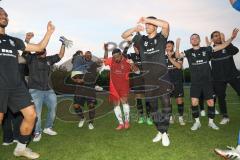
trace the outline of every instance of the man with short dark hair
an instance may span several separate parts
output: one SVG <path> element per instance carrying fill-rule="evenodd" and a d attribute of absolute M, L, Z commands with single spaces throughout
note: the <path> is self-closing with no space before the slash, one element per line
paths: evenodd
<path fill-rule="evenodd" d="M 197 34 L 192 34 L 190 38 L 190 42 L 192 46 L 192 48 L 185 51 L 182 55 L 187 57 L 188 62 L 190 67 L 191 79 L 191 85 L 190 92 L 192 108 L 192 115 L 195 120 L 195 122 L 191 128 L 191 130 L 195 131 L 199 129 L 201 125 L 199 117 L 199 99 L 202 93 L 204 97 L 204 98 L 207 102 L 208 108 L 208 113 L 209 121 L 208 126 L 213 129 L 215 130 L 219 130 L 219 127 L 214 123 L 215 113 L 215 109 L 213 97 L 213 88 L 212 81 L 211 68 L 209 62 L 211 59 L 213 52 L 216 52 L 225 48 L 236 38 L 238 31 L 238 29 L 234 29 L 231 37 L 229 40 L 222 44 L 214 47 L 209 46 L 207 47 L 200 47 L 200 36 Z M 181 57 L 180 54 L 179 52 L 179 57 Z"/>
<path fill-rule="evenodd" d="M 26 147 L 29 142 L 31 138 L 31 134 L 35 123 L 36 118 L 36 114 L 35 107 L 32 101 L 31 95 L 29 93 L 20 76 L 18 65 L 18 50 L 24 51 L 28 51 L 33 52 L 42 51 L 47 45 L 51 36 L 55 29 L 55 28 L 50 21 L 47 27 L 47 31 L 43 39 L 40 43 L 36 44 L 26 44 L 21 40 L 17 38 L 9 36 L 5 32 L 5 28 L 7 27 L 9 19 L 8 20 L 8 15 L 4 9 L 0 7 L 0 105 L 0 125 L 2 122 L 4 114 L 7 110 L 9 108 L 15 113 L 19 111 L 22 113 L 24 118 L 21 124 L 20 128 L 20 132 L 19 141 L 14 151 L 14 156 L 22 156 L 26 157 L 30 159 L 37 159 L 40 155 L 34 152 Z"/>
<path fill-rule="evenodd" d="M 108 49 L 105 50 L 104 59 L 104 64 L 110 66 L 110 84 L 109 91 L 110 89 L 109 101 L 113 104 L 114 108 L 114 112 L 116 117 L 118 120 L 119 124 L 116 130 L 130 129 L 130 107 L 128 103 L 129 89 L 129 74 L 132 69 L 135 73 L 140 72 L 138 68 L 135 66 L 133 61 L 125 58 L 121 50 L 117 48 L 115 48 L 112 52 L 112 57 L 108 58 Z M 124 115 L 124 121 L 123 118 L 122 112 L 120 106 L 122 103 Z"/>
<path fill-rule="evenodd" d="M 183 73 L 182 69 L 183 59 L 181 58 L 177 58 L 175 53 L 174 50 L 175 43 L 172 41 L 168 41 L 166 45 L 166 61 L 168 69 L 168 71 L 171 83 L 174 85 L 174 89 L 170 96 L 174 97 L 176 100 L 176 104 L 178 105 L 178 109 L 179 117 L 178 117 L 180 126 L 181 125 L 185 125 L 184 118 L 183 120 L 184 107 L 184 103 L 183 99 L 184 95 L 183 86 Z M 174 117 L 173 114 L 170 118 L 170 123 L 174 123 Z M 178 39 L 177 42 L 176 51 L 179 51 L 180 44 L 178 43 Z"/>
<path fill-rule="evenodd" d="M 143 62 L 143 70 L 150 72 L 151 76 L 144 76 L 145 86 L 145 90 L 147 86 L 148 87 L 155 86 L 157 87 L 153 90 L 162 95 L 151 95 L 151 90 L 149 95 L 146 96 L 146 101 L 149 101 L 151 109 L 153 120 L 157 128 L 158 132 L 157 136 L 153 140 L 153 142 L 158 142 L 162 139 L 162 146 L 169 146 L 170 142 L 169 138 L 167 134 L 168 129 L 171 110 L 170 101 L 170 93 L 172 89 L 169 85 L 165 86 L 165 84 L 170 84 L 168 74 L 165 75 L 165 79 L 159 80 L 161 73 L 162 69 L 153 68 L 154 65 L 158 65 L 158 67 L 162 67 L 166 70 L 165 52 L 166 44 L 169 33 L 169 24 L 165 21 L 152 16 L 150 17 L 141 17 L 138 23 L 145 25 L 147 36 L 143 35 L 137 34 L 132 38 L 133 33 L 137 33 L 143 31 L 144 27 L 138 24 L 136 27 L 129 29 L 122 34 L 122 38 L 126 40 L 131 41 L 139 46 L 140 50 L 141 61 Z M 159 113 L 158 108 L 158 97 L 160 97 L 163 105 L 162 113 Z M 157 31 L 158 27 L 162 27 L 162 30 L 159 34 Z M 159 93 L 162 91 L 157 88 L 162 88 L 163 93 Z M 152 72 L 156 72 L 155 74 L 151 74 Z M 153 80 L 152 76 L 156 76 Z"/>
<path fill-rule="evenodd" d="M 230 45 L 223 49 L 212 54 L 212 58 L 211 62 L 214 90 L 217 96 L 218 100 L 218 102 L 221 114 L 222 114 L 223 118 L 220 123 L 221 125 L 227 124 L 230 120 L 228 116 L 227 110 L 226 97 L 226 92 L 227 84 L 230 84 L 235 91 L 240 97 L 240 74 L 236 67 L 233 57 L 235 55 L 239 52 L 239 49 L 232 44 L 230 44 Z M 225 42 L 224 41 L 221 37 L 222 37 L 220 32 L 218 31 L 214 31 L 211 35 L 211 39 L 213 43 L 214 46 L 218 46 Z"/>
<path fill-rule="evenodd" d="M 3 144 L 1 145 L 7 146 L 13 144 L 13 142 L 18 142 L 19 137 L 20 133 L 20 127 L 23 118 L 21 113 L 19 112 L 14 114 L 9 108 L 6 114 L 5 114 L 2 126 L 3 130 Z M 22 61 L 19 59 L 24 58 L 19 55 L 18 57 L 19 67 L 20 76 L 26 87 L 27 87 L 27 83 L 25 77 L 26 76 L 28 75 L 28 67 L 26 63 L 25 64 L 25 59 Z M 34 35 L 30 32 L 28 33 L 26 33 L 26 37 L 25 42 L 28 43 L 29 43 L 29 41 Z M 31 37 L 30 39 L 27 37 Z"/>
<path fill-rule="evenodd" d="M 53 136 L 58 134 L 53 129 L 53 125 L 55 118 L 56 115 L 57 99 L 56 95 L 54 91 L 51 87 L 49 82 L 50 80 L 51 67 L 56 63 L 60 61 L 63 57 L 65 52 L 65 45 L 63 42 L 59 53 L 51 56 L 47 56 L 47 52 L 45 48 L 42 52 L 38 52 L 35 54 L 27 54 L 23 57 L 25 58 L 29 68 L 29 74 L 28 85 L 29 91 L 33 99 L 36 108 L 37 118 L 38 118 L 36 124 L 35 128 L 33 141 L 35 142 L 39 142 L 42 136 L 41 117 L 42 110 L 43 104 L 47 104 L 46 105 L 48 109 L 46 121 L 45 126 L 43 133 Z"/>

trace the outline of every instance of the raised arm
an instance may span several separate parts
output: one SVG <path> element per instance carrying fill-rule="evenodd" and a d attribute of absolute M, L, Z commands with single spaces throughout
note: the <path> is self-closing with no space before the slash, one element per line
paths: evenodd
<path fill-rule="evenodd" d="M 176 52 L 176 58 L 182 58 L 186 55 L 182 52 L 180 52 L 180 47 L 181 39 L 179 38 L 177 38 L 176 43 L 176 49 L 175 54 Z"/>
<path fill-rule="evenodd" d="M 168 59 L 177 69 L 181 69 L 182 67 L 182 65 L 183 63 L 175 60 L 175 58 L 173 58 L 171 53 L 167 53 Z"/>
<path fill-rule="evenodd" d="M 214 48 L 213 46 L 213 51 L 216 52 L 225 48 L 230 45 L 232 41 L 236 38 L 239 31 L 239 29 L 235 28 L 232 33 L 232 34 L 231 38 L 224 42 L 223 44 L 215 46 Z"/>
<path fill-rule="evenodd" d="M 58 54 L 61 59 L 64 57 L 65 51 L 65 45 L 62 43 L 59 54 Z"/>
<path fill-rule="evenodd" d="M 180 44 L 181 40 L 182 39 L 178 38 L 176 40 L 176 48 L 175 52 L 178 53 L 180 53 Z"/>
<path fill-rule="evenodd" d="M 144 30 L 144 27 L 140 25 L 135 26 L 137 27 L 131 28 L 127 30 L 122 34 L 122 38 L 127 41 L 132 41 L 133 34 L 137 32 L 140 32 Z"/>
<path fill-rule="evenodd" d="M 154 19 L 143 17 L 141 19 L 140 17 L 139 23 L 145 24 L 149 23 L 162 28 L 162 35 L 166 38 L 168 37 L 170 29 L 169 24 L 168 22 L 160 19 Z"/>
<path fill-rule="evenodd" d="M 108 44 L 106 43 L 104 43 L 104 59 L 107 59 L 108 57 Z"/>
<path fill-rule="evenodd" d="M 23 55 L 27 56 L 26 55 L 31 53 L 32 52 L 27 52 L 25 50 L 21 56 L 19 53 L 18 56 L 18 63 L 21 64 L 26 64 L 27 62 L 25 58 L 27 58 L 23 56 Z M 27 45 L 34 36 L 34 33 L 32 32 L 28 32 L 27 34 L 26 32 L 25 41 L 27 43 Z"/>
<path fill-rule="evenodd" d="M 34 37 L 34 33 L 32 32 L 27 32 L 25 37 L 25 41 L 26 43 L 30 43 L 30 40 Z"/>
<path fill-rule="evenodd" d="M 126 46 L 124 47 L 123 54 L 125 56 L 127 56 L 127 53 L 129 49 L 132 44 L 132 42 L 130 41 L 128 41 Z"/>
<path fill-rule="evenodd" d="M 25 49 L 25 51 L 34 52 L 40 52 L 45 48 L 46 48 L 47 45 L 55 29 L 55 27 L 52 23 L 51 20 L 49 23 L 48 21 L 47 30 L 47 31 L 44 37 L 38 44 L 34 44 L 28 43 Z"/>
<path fill-rule="evenodd" d="M 225 41 L 225 37 L 224 33 L 220 33 L 222 43 L 226 42 Z"/>
<path fill-rule="evenodd" d="M 209 46 L 211 46 L 212 42 L 212 40 L 211 42 L 207 36 L 206 35 L 205 40 L 207 48 Z"/>
<path fill-rule="evenodd" d="M 136 74 L 140 74 L 140 70 L 139 69 L 134 63 L 131 59 L 127 59 L 127 63 L 129 63 L 131 70 L 132 71 Z"/>

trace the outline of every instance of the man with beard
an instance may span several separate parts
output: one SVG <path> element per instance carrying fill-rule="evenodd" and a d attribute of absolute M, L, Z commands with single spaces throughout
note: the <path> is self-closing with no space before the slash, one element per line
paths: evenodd
<path fill-rule="evenodd" d="M 10 109 L 9 108 L 7 112 L 4 116 L 4 119 L 2 124 L 3 132 L 3 146 L 7 146 L 13 144 L 13 142 L 17 143 L 20 133 L 20 127 L 23 118 L 21 113 L 19 112 L 15 114 L 12 113 Z M 21 78 L 27 88 L 27 83 L 25 77 L 26 76 L 28 75 L 28 67 L 24 58 L 19 55 L 18 58 L 19 66 L 19 70 Z M 25 42 L 28 43 L 29 43 L 30 39 L 34 36 L 34 34 L 30 32 L 26 34 Z"/>
<path fill-rule="evenodd" d="M 219 127 L 214 123 L 215 113 L 215 109 L 213 97 L 213 88 L 212 81 L 211 68 L 209 62 L 211 59 L 213 52 L 216 52 L 225 48 L 236 38 L 238 31 L 238 29 L 234 29 L 232 36 L 229 40 L 222 44 L 214 47 L 212 48 L 211 46 L 205 47 L 200 47 L 200 36 L 197 34 L 192 34 L 190 38 L 190 42 L 192 46 L 192 48 L 185 51 L 182 55 L 182 56 L 186 56 L 187 59 L 190 67 L 191 79 L 191 85 L 190 92 L 192 108 L 192 115 L 195 120 L 195 122 L 191 128 L 191 130 L 195 131 L 199 129 L 201 125 L 199 117 L 199 99 L 202 93 L 206 101 L 208 106 L 208 113 L 209 121 L 208 126 L 213 129 L 215 130 L 219 130 Z M 180 52 L 178 57 L 182 57 L 181 56 Z"/>
<path fill-rule="evenodd" d="M 174 85 L 174 90 L 171 95 L 173 97 L 176 99 L 176 103 L 178 106 L 179 120 L 179 124 L 181 125 L 185 125 L 185 123 L 183 119 L 184 107 L 184 103 L 183 99 L 184 95 L 183 86 L 183 73 L 182 68 L 183 60 L 182 58 L 178 58 L 177 59 L 176 54 L 174 51 L 174 46 L 175 46 L 173 41 L 168 41 L 166 45 L 166 61 L 170 78 L 171 83 Z M 173 114 L 170 118 L 170 123 L 174 123 L 174 119 Z M 179 50 L 179 43 L 177 39 L 177 47 L 176 52 L 180 51 Z"/>
<path fill-rule="evenodd" d="M 121 50 L 117 48 L 115 48 L 112 52 L 112 57 L 108 58 L 108 52 L 105 51 L 104 60 L 104 64 L 110 66 L 110 90 L 109 101 L 113 104 L 114 108 L 114 112 L 119 122 L 119 124 L 116 130 L 130 129 L 130 107 L 128 103 L 129 89 L 129 74 L 132 69 L 135 73 L 139 73 L 140 72 L 138 68 L 134 65 L 133 61 L 125 58 Z M 121 108 L 120 106 L 122 103 L 124 115 L 124 121 L 123 118 Z"/>
<path fill-rule="evenodd" d="M 33 141 L 35 142 L 39 142 L 42 136 L 41 117 L 42 110 L 43 104 L 47 104 L 46 105 L 48 109 L 47 116 L 43 133 L 47 134 L 52 136 L 57 135 L 57 132 L 53 130 L 53 124 L 55 119 L 57 103 L 57 97 L 54 91 L 51 87 L 49 81 L 50 83 L 50 75 L 52 66 L 63 58 L 65 51 L 65 45 L 62 41 L 62 44 L 59 53 L 54 55 L 48 56 L 47 57 L 47 53 L 46 49 L 40 52 L 36 52 L 36 54 L 28 54 L 24 55 L 24 59 L 25 58 L 29 68 L 29 78 L 28 83 L 29 91 L 33 99 L 36 108 L 37 116 L 37 120 L 34 132 L 34 136 Z"/>
<path fill-rule="evenodd" d="M 228 116 L 227 110 L 226 97 L 226 92 L 227 84 L 230 84 L 235 91 L 240 97 L 240 74 L 236 67 L 233 57 L 235 55 L 239 52 L 239 49 L 232 44 L 230 44 L 230 45 L 223 49 L 212 54 L 212 58 L 211 62 L 213 79 L 214 90 L 218 99 L 218 102 L 221 114 L 222 114 L 223 118 L 220 123 L 221 125 L 227 124 L 230 120 Z M 214 46 L 218 46 L 225 42 L 221 39 L 221 33 L 218 31 L 214 31 L 211 35 L 212 42 L 214 43 Z"/>
<path fill-rule="evenodd" d="M 17 38 L 9 36 L 5 32 L 5 28 L 7 27 L 9 19 L 8 20 L 8 15 L 4 9 L 0 7 L 0 102 L 1 106 L 0 107 L 0 125 L 2 122 L 4 113 L 6 112 L 9 107 L 14 113 L 21 111 L 24 118 L 21 124 L 20 128 L 20 132 L 19 141 L 14 151 L 14 156 L 22 156 L 26 157 L 30 159 L 37 159 L 40 155 L 34 152 L 30 149 L 26 147 L 30 141 L 31 135 L 35 122 L 36 118 L 36 114 L 35 107 L 32 101 L 31 95 L 29 94 L 28 90 L 21 79 L 18 67 L 18 60 L 17 56 L 18 54 L 18 50 L 25 51 L 35 52 L 39 52 L 43 50 L 47 45 L 51 36 L 55 29 L 55 28 L 50 21 L 47 27 L 47 31 L 43 39 L 40 43 L 36 44 L 26 44 L 21 40 Z"/>

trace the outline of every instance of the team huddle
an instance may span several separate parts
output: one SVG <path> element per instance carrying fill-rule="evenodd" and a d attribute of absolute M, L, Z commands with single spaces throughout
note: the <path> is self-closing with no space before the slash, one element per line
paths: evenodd
<path fill-rule="evenodd" d="M 138 123 L 140 124 L 145 122 L 150 125 L 155 124 L 157 131 L 157 135 L 152 140 L 154 143 L 161 142 L 163 146 L 170 146 L 170 141 L 168 131 L 169 126 L 174 120 L 171 98 L 175 98 L 178 109 L 178 121 L 181 126 L 185 126 L 184 114 L 183 59 L 186 58 L 190 67 L 191 81 L 190 92 L 192 115 L 195 121 L 190 130 L 195 131 L 201 128 L 199 102 L 205 100 L 208 107 L 207 115 L 209 119 L 208 126 L 214 130 L 219 130 L 218 125 L 214 122 L 215 114 L 215 109 L 214 94 L 218 100 L 220 112 L 223 117 L 220 123 L 222 125 L 227 124 L 230 120 L 227 110 L 226 95 L 226 88 L 229 83 L 240 96 L 240 75 L 234 63 L 233 56 L 239 52 L 238 48 L 233 45 L 232 41 L 236 38 L 239 31 L 238 29 L 234 29 L 230 38 L 226 40 L 223 33 L 215 30 L 211 35 L 211 40 L 206 39 L 206 47 L 200 47 L 200 36 L 195 33 L 191 35 L 190 40 L 192 48 L 184 51 L 179 51 L 181 39 L 177 39 L 175 45 L 174 41 L 168 40 L 170 29 L 168 22 L 152 16 L 140 18 L 137 26 L 127 30 L 122 34 L 122 38 L 129 43 L 124 50 L 117 48 L 113 49 L 111 58 L 108 56 L 109 48 L 107 44 L 104 45 L 104 57 L 95 63 L 92 59 L 92 55 L 91 51 L 84 52 L 79 50 L 74 55 L 72 61 L 73 66 L 70 77 L 75 85 L 75 95 L 73 99 L 73 106 L 80 120 L 77 127 L 83 127 L 85 120 L 83 108 L 86 102 L 88 107 L 89 117 L 88 129 L 94 129 L 95 107 L 97 103 L 96 94 L 96 90 L 101 92 L 102 88 L 96 84 L 96 78 L 100 67 L 109 65 L 110 71 L 109 99 L 116 117 L 119 123 L 116 129 L 118 131 L 130 128 L 130 110 L 129 99 L 130 89 L 134 93 L 136 101 L 136 106 L 139 114 Z M 27 144 L 31 141 L 33 135 L 33 142 L 39 142 L 43 133 L 53 136 L 58 134 L 53 128 L 57 105 L 57 97 L 54 91 L 49 84 L 49 77 L 52 66 L 64 57 L 65 48 L 71 47 L 72 42 L 64 37 L 60 38 L 61 44 L 60 53 L 48 57 L 46 48 L 55 28 L 50 21 L 47 26 L 47 31 L 43 39 L 38 44 L 33 44 L 29 41 L 33 38 L 34 34 L 30 32 L 26 34 L 25 42 L 17 38 L 9 36 L 4 32 L 8 24 L 8 15 L 4 9 L 0 7 L 0 119 L 0 123 L 3 127 L 4 137 L 3 144 L 8 145 L 15 141 L 17 144 L 13 154 L 16 156 L 22 156 L 32 159 L 37 159 L 40 155 L 27 148 Z M 42 107 L 44 102 L 48 108 L 46 123 L 43 131 L 41 125 L 41 117 Z M 12 120 L 16 127 L 12 130 L 13 134 L 9 136 L 9 126 Z M 237 158 L 240 158 L 240 146 L 234 153 Z M 28 81 L 25 80 L 25 69 L 26 65 L 28 69 Z M 128 53 L 128 49 L 133 46 L 135 53 Z M 144 115 L 143 98 L 146 106 L 146 118 Z M 147 35 L 140 34 L 145 30 Z M 162 32 L 157 32 L 160 26 Z M 162 107 L 160 111 L 159 99 Z"/>

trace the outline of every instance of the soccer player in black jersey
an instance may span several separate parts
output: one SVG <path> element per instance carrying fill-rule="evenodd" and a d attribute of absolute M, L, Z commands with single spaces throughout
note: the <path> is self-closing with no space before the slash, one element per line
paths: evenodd
<path fill-rule="evenodd" d="M 22 113 L 24 118 L 21 124 L 20 128 L 20 132 L 19 141 L 14 151 L 14 156 L 22 156 L 26 157 L 30 159 L 35 159 L 39 157 L 39 154 L 34 152 L 26 147 L 30 140 L 32 131 L 36 120 L 36 113 L 34 105 L 31 96 L 28 91 L 20 75 L 18 61 L 18 56 L 19 50 L 24 51 L 37 52 L 41 52 L 47 45 L 51 36 L 55 29 L 55 28 L 50 21 L 47 27 L 47 31 L 43 39 L 40 43 L 36 44 L 26 44 L 21 40 L 17 38 L 10 36 L 6 34 L 5 29 L 8 24 L 8 15 L 6 11 L 2 8 L 0 8 L 0 105 L 0 125 L 2 122 L 4 113 L 6 112 L 8 108 L 15 113 L 19 111 Z"/>
<path fill-rule="evenodd" d="M 227 124 L 230 120 L 228 116 L 227 110 L 227 106 L 225 98 L 226 98 L 226 92 L 227 84 L 230 84 L 235 91 L 240 97 L 240 74 L 236 67 L 233 57 L 235 55 L 239 52 L 239 49 L 232 44 L 230 44 L 230 45 L 223 49 L 212 54 L 212 58 L 211 62 L 214 90 L 218 98 L 218 102 L 221 114 L 222 114 L 223 118 L 220 123 L 221 125 Z M 214 31 L 211 35 L 211 39 L 213 43 L 214 46 L 218 46 L 224 43 L 224 36 L 218 31 Z"/>
<path fill-rule="evenodd" d="M 144 89 L 143 84 L 144 86 L 144 80 L 142 76 L 141 75 L 143 74 L 140 74 L 130 73 L 130 86 L 135 95 L 136 100 L 136 104 L 139 116 L 138 118 L 138 122 L 139 124 L 143 124 L 145 121 L 148 125 L 152 125 L 153 123 L 152 119 L 150 115 L 150 103 L 147 101 L 145 101 L 146 109 L 146 120 L 144 114 L 143 102 L 142 102 L 144 97 L 142 93 L 141 93 Z M 134 53 L 128 53 L 129 48 L 132 46 L 132 42 L 129 41 L 127 45 L 124 49 L 123 53 L 125 57 L 132 60 L 137 67 L 141 70 L 142 70 L 141 57 L 140 58 L 139 48 L 140 47 L 133 43 Z M 136 33 L 139 34 L 141 33 Z"/>
<path fill-rule="evenodd" d="M 168 41 L 166 45 L 166 53 L 165 58 L 166 56 L 166 61 L 168 69 L 168 71 L 171 83 L 174 85 L 174 89 L 171 95 L 173 97 L 176 99 L 176 104 L 178 105 L 179 121 L 180 125 L 185 125 L 185 123 L 183 119 L 184 107 L 184 103 L 183 99 L 184 95 L 183 86 L 183 73 L 182 69 L 183 59 L 181 58 L 177 58 L 175 53 L 174 51 L 174 47 L 175 45 L 173 41 Z M 170 118 L 170 123 L 174 123 L 174 117 L 173 114 Z M 179 40 L 177 40 L 176 52 L 177 51 L 179 51 Z"/>
<path fill-rule="evenodd" d="M 18 142 L 18 140 L 20 133 L 20 126 L 23 118 L 20 112 L 13 114 L 9 108 L 7 112 L 4 116 L 4 119 L 2 124 L 3 132 L 3 146 L 7 146 L 13 144 L 13 142 Z M 19 55 L 18 59 L 19 65 L 19 71 L 22 79 L 26 87 L 27 87 L 27 83 L 25 77 L 26 76 L 28 75 L 28 67 L 25 63 L 25 59 Z M 29 43 L 29 41 L 34 35 L 34 34 L 30 32 L 26 34 L 25 42 Z M 29 37 L 31 38 L 28 38 Z M 21 61 L 22 60 L 24 61 Z"/>
<path fill-rule="evenodd" d="M 137 34 L 133 37 L 133 33 L 140 32 L 144 30 L 143 26 L 139 25 L 133 28 L 129 29 L 122 34 L 122 38 L 126 40 L 131 41 L 137 45 L 139 45 L 139 49 L 141 60 L 145 64 L 141 66 L 143 66 L 143 70 L 149 71 L 150 76 L 145 76 L 144 79 L 145 86 L 150 86 L 155 85 L 159 88 L 164 89 L 163 91 L 159 90 L 158 89 L 158 93 L 162 92 L 163 95 L 158 95 L 161 100 L 163 108 L 161 113 L 159 112 L 158 107 L 158 97 L 150 95 L 146 95 L 146 100 L 150 102 L 153 120 L 157 128 L 158 132 L 157 136 L 153 140 L 153 142 L 158 142 L 162 140 L 162 146 L 169 146 L 170 142 L 169 138 L 167 134 L 168 129 L 171 110 L 170 101 L 170 97 L 169 93 L 172 90 L 167 73 L 166 75 L 166 79 L 158 81 L 159 79 L 161 77 L 157 77 L 158 79 L 152 78 L 156 75 L 161 75 L 161 71 L 163 68 L 166 69 L 165 52 L 166 44 L 169 33 L 169 23 L 163 20 L 152 17 L 141 17 L 138 23 L 145 25 L 147 35 L 143 35 Z M 157 28 L 160 27 L 162 31 L 158 33 Z M 154 66 L 160 67 L 158 69 L 151 67 Z M 155 75 L 151 74 L 152 72 L 156 72 Z"/>
<path fill-rule="evenodd" d="M 190 37 L 190 41 L 192 45 L 192 48 L 188 50 L 184 51 L 184 54 L 187 58 L 190 68 L 191 78 L 191 84 L 190 93 L 192 105 L 192 114 L 195 121 L 194 125 L 190 129 L 194 131 L 197 130 L 201 127 L 201 125 L 199 117 L 199 98 L 203 92 L 204 99 L 207 101 L 208 108 L 208 112 L 209 122 L 208 126 L 212 128 L 216 130 L 220 129 L 214 124 L 213 120 L 215 116 L 215 110 L 213 96 L 213 88 L 212 81 L 211 68 L 209 62 L 211 59 L 213 52 L 216 52 L 225 48 L 230 45 L 231 42 L 236 38 L 238 31 L 238 29 L 234 29 L 231 38 L 224 43 L 220 45 L 213 47 L 210 46 L 206 47 L 200 47 L 200 37 L 198 34 L 194 34 Z"/>

